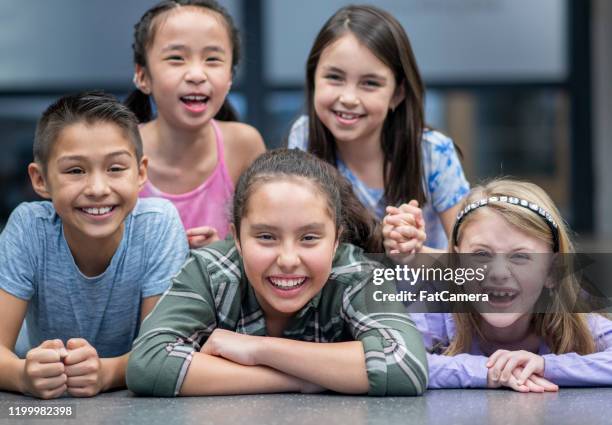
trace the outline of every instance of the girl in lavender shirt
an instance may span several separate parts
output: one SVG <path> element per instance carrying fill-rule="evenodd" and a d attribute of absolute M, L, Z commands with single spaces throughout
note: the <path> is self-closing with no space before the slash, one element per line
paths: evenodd
<path fill-rule="evenodd" d="M 544 191 L 534 184 L 509 180 L 496 180 L 482 187 L 473 188 L 460 212 L 451 237 L 450 251 L 466 254 L 475 267 L 487 267 L 484 280 L 464 287 L 461 291 L 487 293 L 490 301 L 471 304 L 467 313 L 431 313 L 411 314 L 421 333 L 429 353 L 429 388 L 508 387 L 521 392 L 557 391 L 559 386 L 612 386 L 612 322 L 600 314 L 570 313 L 587 310 L 573 308 L 586 299 L 585 292 L 581 291 L 574 273 L 555 273 L 560 262 L 569 258 L 574 249 L 567 228 L 554 204 Z"/>

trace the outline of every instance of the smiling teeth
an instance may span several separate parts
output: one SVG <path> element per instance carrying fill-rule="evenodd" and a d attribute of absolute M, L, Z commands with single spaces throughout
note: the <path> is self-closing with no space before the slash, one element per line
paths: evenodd
<path fill-rule="evenodd" d="M 359 114 L 347 113 L 340 112 L 336 112 L 336 114 L 340 117 L 344 119 L 355 119 L 359 117 Z"/>
<path fill-rule="evenodd" d="M 273 278 L 269 278 L 273 285 L 277 287 L 286 289 L 287 288 L 291 288 L 296 287 L 302 284 L 306 279 L 306 278 L 287 279 Z"/>
<path fill-rule="evenodd" d="M 509 297 L 513 296 L 513 294 L 509 292 L 501 292 L 493 291 L 492 290 L 491 295 L 498 297 Z"/>
<path fill-rule="evenodd" d="M 183 96 L 182 99 L 189 101 L 198 101 L 203 102 L 209 97 L 197 95 L 189 95 L 187 96 Z"/>
<path fill-rule="evenodd" d="M 108 213 L 114 208 L 112 207 L 104 207 L 102 208 L 83 208 L 82 210 L 89 214 L 94 215 L 103 215 Z"/>

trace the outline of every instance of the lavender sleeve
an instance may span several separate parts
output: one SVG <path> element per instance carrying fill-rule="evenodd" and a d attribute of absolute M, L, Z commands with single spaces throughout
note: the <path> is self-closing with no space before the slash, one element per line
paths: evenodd
<path fill-rule="evenodd" d="M 486 368 L 487 357 L 481 355 L 461 354 L 451 356 L 432 354 L 428 354 L 427 359 L 429 367 L 429 383 L 428 388 L 432 389 L 447 388 L 487 388 L 487 366 Z"/>
<path fill-rule="evenodd" d="M 574 353 L 569 353 L 557 355 L 553 354 L 543 355 L 545 362 L 544 377 L 560 386 L 612 386 L 612 322 L 604 317 L 594 314 L 589 317 L 589 325 L 599 351 L 588 355 L 581 355 Z"/>
<path fill-rule="evenodd" d="M 427 357 L 429 372 L 429 379 L 428 388 L 432 389 L 449 388 L 487 388 L 487 370 L 486 363 L 488 359 L 485 355 L 461 354 L 450 356 L 430 353 L 436 345 L 447 345 L 454 335 L 454 324 L 451 314 L 443 313 L 411 313 L 411 317 L 422 336 L 427 352 Z"/>

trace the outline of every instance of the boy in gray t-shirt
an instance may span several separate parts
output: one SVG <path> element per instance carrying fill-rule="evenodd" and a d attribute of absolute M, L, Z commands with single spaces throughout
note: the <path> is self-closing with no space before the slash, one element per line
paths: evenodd
<path fill-rule="evenodd" d="M 28 168 L 34 190 L 49 201 L 25 203 L 15 208 L 0 238 L 0 390 L 16 391 L 42 398 L 56 398 L 67 392 L 74 396 L 91 396 L 108 389 L 125 386 L 125 371 L 127 358 L 141 321 L 151 310 L 185 260 L 188 250 L 187 241 L 177 211 L 169 202 L 157 199 L 137 200 L 138 193 L 146 178 L 147 159 L 143 155 L 136 117 L 113 97 L 99 92 L 90 92 L 62 98 L 46 110 L 37 126 L 34 147 L 34 161 Z M 12 353 L 19 330 L 26 317 L 30 348 L 24 360 Z"/>

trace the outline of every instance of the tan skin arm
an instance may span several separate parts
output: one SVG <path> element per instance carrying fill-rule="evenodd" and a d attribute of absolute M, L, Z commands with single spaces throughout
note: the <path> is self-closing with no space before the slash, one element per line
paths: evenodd
<path fill-rule="evenodd" d="M 0 323 L 3 323 L 0 327 L 0 389 L 5 390 L 24 393 L 23 376 L 25 363 L 25 359 L 19 359 L 13 351 L 16 341 L 24 319 L 27 309 L 28 302 L 20 299 L 0 289 Z"/>
<path fill-rule="evenodd" d="M 19 359 L 13 351 L 20 330 L 27 310 L 28 302 L 20 299 L 0 289 L 0 321 L 3 325 L 0 329 L 0 389 L 9 391 L 26 393 L 25 380 L 25 359 Z M 125 387 L 125 370 L 129 353 L 118 357 L 100 359 L 101 366 L 102 384 L 101 391 L 106 391 L 113 388 Z M 152 309 L 158 300 L 159 296 L 145 298 L 142 305 L 141 322 Z"/>
<path fill-rule="evenodd" d="M 213 356 L 221 357 L 235 363 L 237 371 L 240 364 L 248 370 L 255 370 L 268 367 L 279 373 L 287 375 L 319 387 L 350 394 L 362 394 L 368 392 L 369 386 L 365 363 L 365 356 L 362 343 L 358 341 L 331 343 L 321 343 L 298 341 L 284 338 L 268 337 L 246 335 L 222 329 L 215 329 L 201 349 L 201 353 Z M 239 394 L 251 389 L 245 379 L 238 379 L 233 382 L 233 374 L 208 377 L 231 386 Z M 204 376 L 200 376 L 199 382 L 207 382 Z"/>
<path fill-rule="evenodd" d="M 225 158 L 229 174 L 235 186 L 239 177 L 251 164 L 257 157 L 266 151 L 264 142 L 259 132 L 254 128 L 246 124 L 233 122 L 217 122 L 223 131 L 225 146 Z"/>
<path fill-rule="evenodd" d="M 259 364 L 263 364 L 337 392 L 348 394 L 364 394 L 368 392 L 369 384 L 365 364 L 365 357 L 362 343 L 357 341 L 334 343 L 323 343 L 307 342 L 281 338 L 268 338 L 262 345 L 258 360 Z"/>
<path fill-rule="evenodd" d="M 312 392 L 317 391 L 314 386 L 292 376 L 268 367 L 260 366 L 245 366 L 220 357 L 195 352 L 186 376 L 180 390 L 180 395 L 185 396 L 209 395 L 257 394 L 266 393 L 297 392 Z M 309 385 L 312 389 L 308 390 Z"/>

